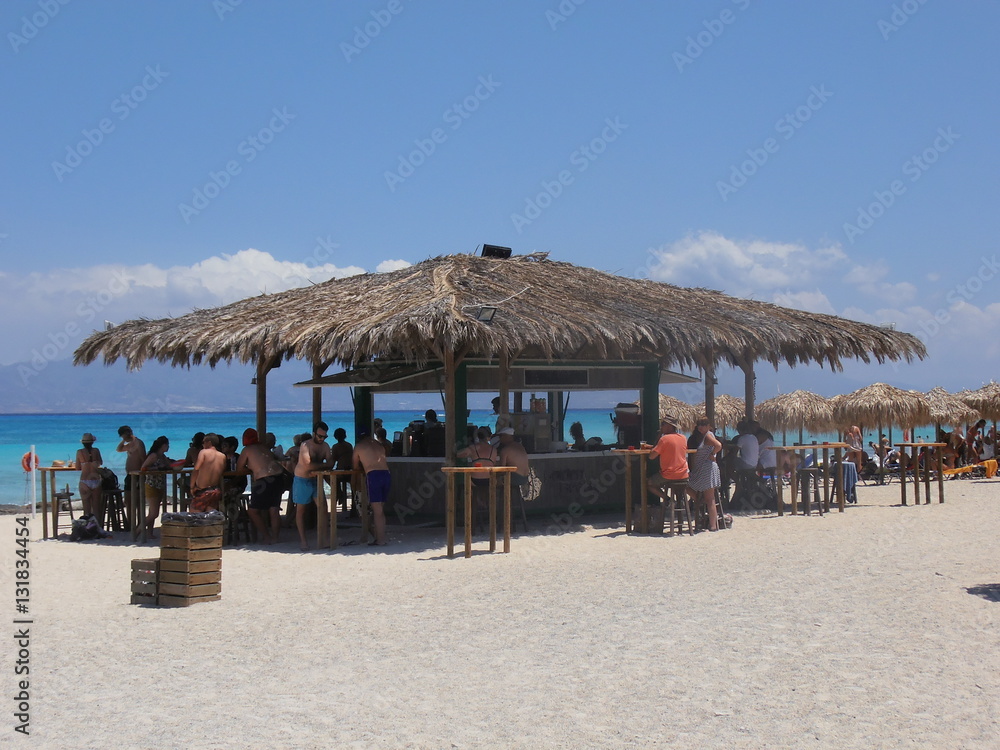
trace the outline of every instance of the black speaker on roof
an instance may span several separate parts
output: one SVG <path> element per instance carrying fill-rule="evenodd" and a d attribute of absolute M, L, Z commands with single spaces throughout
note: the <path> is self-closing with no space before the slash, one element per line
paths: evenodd
<path fill-rule="evenodd" d="M 481 253 L 482 257 L 509 258 L 512 252 L 511 248 L 507 247 L 492 245 L 488 244 L 484 244 Z"/>

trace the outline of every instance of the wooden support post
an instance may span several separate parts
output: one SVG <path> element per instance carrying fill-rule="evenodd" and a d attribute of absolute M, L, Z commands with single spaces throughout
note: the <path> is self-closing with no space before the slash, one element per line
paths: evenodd
<path fill-rule="evenodd" d="M 464 473 L 464 534 L 465 550 L 464 557 L 471 558 L 473 514 L 472 488 L 471 473 Z"/>
<path fill-rule="evenodd" d="M 939 450 L 937 452 L 937 470 L 939 503 L 944 503 L 943 459 L 943 452 Z M 925 498 L 928 505 L 931 501 L 929 491 L 929 483 L 928 483 Z"/>
<path fill-rule="evenodd" d="M 454 474 L 450 472 L 446 474 L 446 522 L 447 544 L 447 555 L 449 559 L 454 558 L 454 539 L 455 517 L 455 487 Z"/>
<path fill-rule="evenodd" d="M 495 472 L 489 472 L 488 499 L 489 527 L 489 544 L 490 552 L 495 552 L 497 532 L 496 523 L 496 476 Z"/>

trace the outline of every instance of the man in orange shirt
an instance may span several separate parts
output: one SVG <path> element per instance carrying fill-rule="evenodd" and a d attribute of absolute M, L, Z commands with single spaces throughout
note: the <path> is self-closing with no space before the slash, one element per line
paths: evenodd
<path fill-rule="evenodd" d="M 660 470 L 659 475 L 650 477 L 648 481 L 649 490 L 665 501 L 668 499 L 665 485 L 669 482 L 686 480 L 689 475 L 687 456 L 687 442 L 683 436 L 677 433 L 677 421 L 675 417 L 668 414 L 661 420 L 661 437 L 651 451 L 650 456 L 658 458 Z"/>

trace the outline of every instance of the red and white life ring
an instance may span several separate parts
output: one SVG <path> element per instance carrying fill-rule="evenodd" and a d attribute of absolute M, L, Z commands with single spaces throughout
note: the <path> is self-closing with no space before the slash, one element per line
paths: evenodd
<path fill-rule="evenodd" d="M 37 454 L 34 454 L 29 451 L 22 456 L 21 463 L 22 468 L 25 472 L 29 472 L 41 465 Z"/>

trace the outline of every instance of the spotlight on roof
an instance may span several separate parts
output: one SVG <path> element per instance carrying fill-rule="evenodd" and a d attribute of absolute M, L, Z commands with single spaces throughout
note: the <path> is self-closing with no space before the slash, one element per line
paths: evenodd
<path fill-rule="evenodd" d="M 511 254 L 511 248 L 496 245 L 484 244 L 482 250 L 481 255 L 482 257 L 509 258 Z"/>
<path fill-rule="evenodd" d="M 497 311 L 497 308 L 492 306 L 481 306 L 475 316 L 477 321 L 486 323 L 490 323 L 494 317 Z"/>

